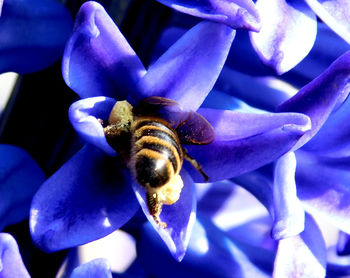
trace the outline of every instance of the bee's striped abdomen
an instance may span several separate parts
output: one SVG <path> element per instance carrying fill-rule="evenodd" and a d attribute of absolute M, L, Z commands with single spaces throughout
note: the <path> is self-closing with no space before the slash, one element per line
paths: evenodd
<path fill-rule="evenodd" d="M 144 186 L 149 186 L 154 188 L 164 186 L 174 175 L 178 174 L 181 169 L 183 158 L 182 149 L 177 134 L 160 119 L 142 117 L 135 119 L 132 131 L 132 166 L 136 178 L 139 183 Z"/>

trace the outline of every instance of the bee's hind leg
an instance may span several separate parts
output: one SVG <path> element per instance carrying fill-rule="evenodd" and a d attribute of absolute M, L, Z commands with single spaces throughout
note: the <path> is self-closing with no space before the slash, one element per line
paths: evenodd
<path fill-rule="evenodd" d="M 205 182 L 207 182 L 209 181 L 209 177 L 204 171 L 201 165 L 192 157 L 188 154 L 187 150 L 183 148 L 183 149 L 184 158 L 197 170 L 198 170 L 205 180 Z"/>

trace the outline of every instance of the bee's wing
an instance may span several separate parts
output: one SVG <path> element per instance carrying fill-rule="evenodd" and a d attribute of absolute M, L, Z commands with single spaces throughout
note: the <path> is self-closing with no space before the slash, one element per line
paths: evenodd
<path fill-rule="evenodd" d="M 176 131 L 182 144 L 209 144 L 214 140 L 215 136 L 214 130 L 210 123 L 201 115 L 199 113 L 192 111 L 187 112 L 187 117 L 185 117 L 183 121 L 176 127 Z"/>
<path fill-rule="evenodd" d="M 170 126 L 174 128 L 179 125 L 183 116 L 183 112 L 180 106 L 176 101 L 162 97 L 153 96 L 144 99 L 139 102 L 133 109 L 133 114 L 136 116 L 140 115 L 141 116 L 148 116 L 159 117 L 165 120 Z"/>

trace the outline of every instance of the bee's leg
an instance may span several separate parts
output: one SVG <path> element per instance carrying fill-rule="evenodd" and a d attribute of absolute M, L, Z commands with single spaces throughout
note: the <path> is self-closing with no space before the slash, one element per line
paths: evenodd
<path fill-rule="evenodd" d="M 190 156 L 185 148 L 183 148 L 183 151 L 184 157 L 195 169 L 199 171 L 207 183 L 209 181 L 209 177 L 207 176 L 202 168 L 202 167 L 194 158 Z"/>
<path fill-rule="evenodd" d="M 162 209 L 162 203 L 160 202 L 158 194 L 153 192 L 147 191 L 146 196 L 146 201 L 148 209 L 153 218 L 157 224 L 163 228 L 167 228 L 167 224 L 166 223 L 161 221 L 159 217 Z"/>

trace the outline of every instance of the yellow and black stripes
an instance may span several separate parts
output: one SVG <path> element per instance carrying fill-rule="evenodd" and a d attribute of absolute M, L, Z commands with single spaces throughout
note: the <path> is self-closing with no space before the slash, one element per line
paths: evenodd
<path fill-rule="evenodd" d="M 160 187 L 169 182 L 174 175 L 178 174 L 182 166 L 183 156 L 182 149 L 177 134 L 160 119 L 144 117 L 134 119 L 132 131 L 133 136 L 132 153 L 132 164 L 137 181 L 142 185 L 146 187 L 149 186 L 153 188 Z"/>

